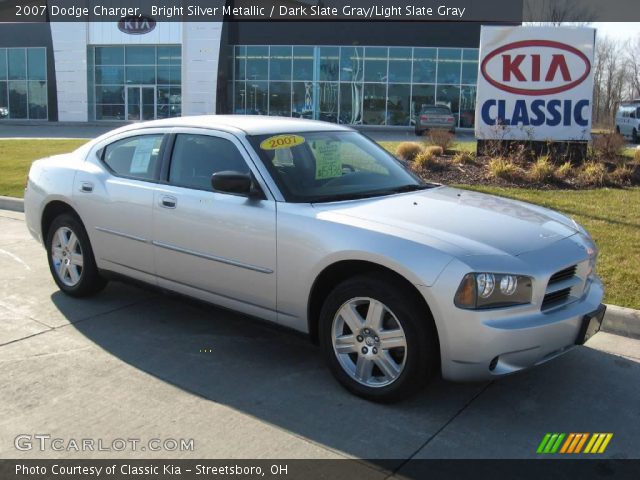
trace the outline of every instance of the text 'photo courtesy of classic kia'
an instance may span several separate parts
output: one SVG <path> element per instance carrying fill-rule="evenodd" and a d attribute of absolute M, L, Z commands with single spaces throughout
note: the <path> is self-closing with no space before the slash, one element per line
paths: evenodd
<path fill-rule="evenodd" d="M 534 205 L 424 182 L 377 144 L 350 128 L 312 120 L 218 115 L 160 120 L 121 127 L 92 141 L 73 152 L 36 161 L 31 168 L 25 195 L 26 220 L 31 234 L 45 246 L 52 275 L 62 292 L 79 297 L 95 294 L 105 286 L 107 279 L 128 277 L 304 332 L 321 345 L 327 364 L 339 382 L 355 394 L 376 401 L 398 401 L 424 386 L 435 373 L 454 381 L 491 379 L 545 362 L 581 344 L 601 327 L 603 287 L 595 272 L 597 249 L 589 234 L 571 218 Z"/>

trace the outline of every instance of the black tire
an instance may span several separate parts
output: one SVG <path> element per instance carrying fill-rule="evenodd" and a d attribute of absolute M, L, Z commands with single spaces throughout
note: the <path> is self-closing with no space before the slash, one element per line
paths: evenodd
<path fill-rule="evenodd" d="M 319 327 L 320 342 L 325 360 L 336 379 L 348 390 L 358 396 L 375 402 L 390 403 L 404 399 L 421 389 L 435 373 L 439 365 L 439 351 L 437 333 L 433 319 L 430 313 L 415 296 L 406 291 L 406 287 L 381 274 L 358 275 L 341 283 L 331 292 L 325 301 L 320 314 Z M 401 350 L 405 356 L 404 367 L 392 383 L 382 386 L 369 386 L 361 383 L 343 368 L 333 345 L 333 322 L 340 308 L 348 301 L 360 297 L 369 297 L 385 305 L 392 313 L 404 332 L 406 343 L 406 350 Z M 357 348 L 364 346 L 366 342 L 357 344 Z"/>
<path fill-rule="evenodd" d="M 619 136 L 620 134 L 620 127 L 618 126 L 616 126 L 616 132 Z"/>
<path fill-rule="evenodd" d="M 66 213 L 60 215 L 54 219 L 46 233 L 46 248 L 49 267 L 54 280 L 62 292 L 74 297 L 84 297 L 92 295 L 100 291 L 106 286 L 107 282 L 104 278 L 100 276 L 88 236 L 82 224 L 77 217 L 71 214 Z M 69 285 L 63 282 L 56 270 L 52 253 L 54 236 L 59 229 L 64 227 L 72 231 L 77 238 L 81 251 L 83 260 L 78 282 L 73 285 Z"/>
<path fill-rule="evenodd" d="M 425 132 L 425 130 L 423 130 L 415 129 L 415 135 L 418 136 L 423 136 Z"/>
<path fill-rule="evenodd" d="M 632 143 L 636 144 L 638 143 L 640 139 L 638 135 L 638 131 L 634 128 L 632 132 Z"/>

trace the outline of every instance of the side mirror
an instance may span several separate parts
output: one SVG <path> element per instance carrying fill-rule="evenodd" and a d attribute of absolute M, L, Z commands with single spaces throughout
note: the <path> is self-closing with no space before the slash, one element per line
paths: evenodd
<path fill-rule="evenodd" d="M 214 191 L 225 193 L 245 195 L 251 198 L 263 198 L 263 195 L 260 189 L 254 185 L 253 177 L 250 174 L 233 171 L 221 171 L 213 174 L 211 178 L 211 184 Z"/>

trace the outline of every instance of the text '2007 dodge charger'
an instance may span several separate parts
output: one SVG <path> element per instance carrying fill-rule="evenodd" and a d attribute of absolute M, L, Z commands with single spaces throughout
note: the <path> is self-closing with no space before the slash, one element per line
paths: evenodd
<path fill-rule="evenodd" d="M 589 234 L 573 220 L 550 210 L 520 202 L 423 182 L 377 144 L 347 127 L 307 120 L 243 116 L 202 116 L 139 123 L 114 130 L 70 153 L 36 161 L 30 171 L 24 199 L 28 229 L 46 247 L 51 273 L 60 289 L 71 296 L 85 296 L 98 292 L 115 273 L 305 332 L 320 344 L 332 373 L 350 392 L 377 401 L 397 401 L 424 385 L 437 370 L 448 380 L 481 380 L 508 374 L 546 361 L 581 343 L 599 329 L 604 311 L 602 283 L 595 273 L 596 247 Z"/>

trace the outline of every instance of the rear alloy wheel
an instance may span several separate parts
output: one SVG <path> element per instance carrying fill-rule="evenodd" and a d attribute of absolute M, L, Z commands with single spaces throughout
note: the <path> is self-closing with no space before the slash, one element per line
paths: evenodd
<path fill-rule="evenodd" d="M 321 313 L 320 324 L 321 343 L 327 362 L 333 373 L 343 386 L 355 394 L 374 401 L 391 402 L 404 398 L 423 386 L 437 368 L 437 337 L 433 321 L 430 316 L 413 296 L 376 275 L 355 277 L 337 286 L 327 299 Z"/>
<path fill-rule="evenodd" d="M 49 229 L 46 242 L 50 269 L 55 282 L 62 291 L 70 295 L 79 297 L 91 295 L 104 288 L 106 282 L 99 274 L 88 237 L 84 228 L 75 216 L 68 214 L 64 214 L 55 218 Z"/>

